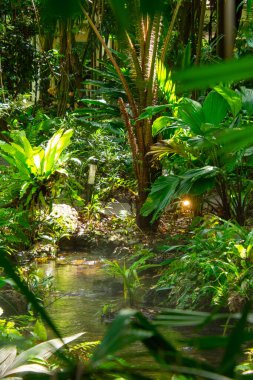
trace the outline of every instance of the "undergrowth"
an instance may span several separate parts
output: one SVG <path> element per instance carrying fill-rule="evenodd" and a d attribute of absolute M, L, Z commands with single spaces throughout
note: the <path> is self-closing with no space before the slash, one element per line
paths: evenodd
<path fill-rule="evenodd" d="M 245 302 L 250 299 L 253 293 L 253 231 L 248 231 L 244 228 L 232 223 L 213 216 L 206 216 L 203 224 L 194 231 L 190 243 L 180 248 L 181 253 L 171 260 L 167 261 L 166 269 L 162 273 L 157 285 L 157 291 L 165 290 L 169 291 L 168 300 L 169 304 L 181 308 L 192 308 L 209 309 L 213 306 L 225 307 L 232 311 L 236 311 L 240 310 Z"/>

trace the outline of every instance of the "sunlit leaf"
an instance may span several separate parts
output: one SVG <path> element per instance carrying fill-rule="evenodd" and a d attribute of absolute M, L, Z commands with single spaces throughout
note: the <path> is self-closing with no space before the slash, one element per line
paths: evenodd
<path fill-rule="evenodd" d="M 140 120 L 148 118 L 153 118 L 151 117 L 159 113 L 168 109 L 169 105 L 170 104 L 166 104 L 164 105 L 159 105 L 146 107 L 144 112 L 139 116 L 138 120 Z"/>
<path fill-rule="evenodd" d="M 239 81 L 245 79 L 249 79 L 253 77 L 252 69 L 253 63 L 253 56 L 248 56 L 238 60 L 236 59 L 223 62 L 218 64 L 206 65 L 195 67 L 172 74 L 172 79 L 177 85 L 177 90 L 180 92 L 184 90 L 203 89 L 217 85 L 221 82 L 226 83 L 233 81 L 234 82 Z"/>
<path fill-rule="evenodd" d="M 152 135 L 155 136 L 159 133 L 161 132 L 172 123 L 173 120 L 168 116 L 162 116 L 158 118 L 154 121 L 154 122 L 152 126 Z"/>
<path fill-rule="evenodd" d="M 227 102 L 234 117 L 239 113 L 242 107 L 242 101 L 240 93 L 237 92 L 232 90 L 232 89 L 221 86 L 218 86 L 214 87 L 214 90 L 220 94 Z"/>
<path fill-rule="evenodd" d="M 216 92 L 215 91 L 211 91 L 206 97 L 204 102 L 203 105 L 203 111 L 206 124 L 207 123 L 218 125 L 223 121 L 228 111 L 228 105 L 224 98 Z"/>
<path fill-rule="evenodd" d="M 201 134 L 201 125 L 206 122 L 205 121 L 203 110 L 201 104 L 191 99 L 186 98 L 179 104 L 178 113 L 179 118 L 188 126 L 190 127 L 195 134 Z"/>

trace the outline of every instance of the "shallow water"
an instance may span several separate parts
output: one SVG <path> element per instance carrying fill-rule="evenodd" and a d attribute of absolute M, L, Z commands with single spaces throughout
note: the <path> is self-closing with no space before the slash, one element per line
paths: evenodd
<path fill-rule="evenodd" d="M 123 295 L 123 287 L 119 279 L 110 276 L 104 271 L 103 257 L 98 257 L 86 252 L 66 256 L 65 260 L 70 264 L 62 265 L 54 261 L 41 265 L 47 275 L 52 275 L 54 278 L 55 294 L 47 301 L 47 310 L 52 319 L 62 334 L 66 336 L 80 332 L 85 331 L 86 340 L 91 341 L 101 339 L 106 329 L 107 325 L 100 319 L 105 305 L 113 305 L 113 310 L 118 310 L 129 305 L 124 302 Z M 80 264 L 83 259 L 88 260 L 89 265 Z M 91 262 L 95 260 L 95 265 Z"/>
<path fill-rule="evenodd" d="M 123 287 L 119 279 L 109 276 L 104 269 L 103 257 L 87 252 L 77 253 L 63 255 L 65 264 L 63 265 L 55 261 L 51 261 L 45 264 L 40 265 L 46 274 L 54 277 L 55 292 L 46 302 L 47 306 L 47 310 L 63 337 L 81 332 L 85 332 L 84 341 L 96 341 L 101 340 L 104 335 L 108 325 L 101 320 L 104 305 L 113 305 L 113 310 L 119 310 L 125 307 L 130 307 L 125 302 L 123 298 Z M 142 345 L 139 343 L 124 352 L 128 356 L 135 356 L 137 360 L 131 360 L 132 363 L 153 366 L 153 361 L 150 356 L 143 357 L 142 355 L 145 350 Z M 177 339 L 179 331 L 167 331 L 163 331 L 169 340 L 173 342 Z M 193 329 L 180 329 L 181 335 L 185 336 L 194 334 Z M 216 354 L 212 353 L 208 359 L 215 363 L 217 360 Z M 199 357 L 193 352 L 188 352 L 188 347 L 180 347 L 189 354 Z M 142 356 L 141 361 L 136 357 L 137 353 Z M 83 264 L 83 260 L 88 260 L 89 265 Z M 141 297 L 138 306 L 142 306 Z M 154 378 L 158 379 L 155 374 Z"/>

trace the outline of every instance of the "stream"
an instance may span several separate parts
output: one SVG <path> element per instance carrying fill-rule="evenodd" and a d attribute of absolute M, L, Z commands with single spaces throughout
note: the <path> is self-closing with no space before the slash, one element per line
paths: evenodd
<path fill-rule="evenodd" d="M 44 270 L 46 275 L 53 276 L 55 290 L 51 296 L 45 301 L 47 311 L 63 337 L 82 332 L 85 333 L 84 338 L 86 342 L 91 342 L 101 340 L 104 335 L 108 325 L 101 317 L 103 313 L 103 308 L 107 305 L 112 305 L 112 309 L 116 311 L 129 306 L 123 299 L 123 287 L 120 279 L 109 276 L 104 269 L 105 265 L 103 261 L 106 257 L 87 251 L 68 254 L 62 253 L 62 260 L 50 261 L 44 264 L 40 264 L 39 267 Z M 150 356 L 143 357 L 143 346 L 139 343 L 127 350 L 126 354 L 132 356 L 138 357 L 137 353 L 142 356 L 141 363 L 144 365 L 149 365 L 153 362 Z M 164 331 L 168 338 L 172 341 L 176 340 L 179 333 L 188 336 L 196 333 L 190 328 L 181 328 L 180 331 Z M 206 357 L 213 363 L 217 362 L 217 352 L 210 352 Z M 140 298 L 137 308 L 144 306 L 143 297 Z M 187 347 L 181 347 L 181 349 L 189 354 Z M 154 379 L 158 379 L 157 373 L 154 373 Z M 197 353 L 191 352 L 195 356 L 199 356 Z"/>
<path fill-rule="evenodd" d="M 117 311 L 124 307 L 130 307 L 123 299 L 123 287 L 119 278 L 115 278 L 107 274 L 105 270 L 104 257 L 92 254 L 92 252 L 80 252 L 69 255 L 63 254 L 63 260 L 51 261 L 45 264 L 40 264 L 40 268 L 44 270 L 46 275 L 53 276 L 55 289 L 54 293 L 46 302 L 48 312 L 54 322 L 63 336 L 67 336 L 81 332 L 85 332 L 85 340 L 90 341 L 96 341 L 101 339 L 106 329 L 107 325 L 106 321 L 102 320 L 103 310 L 109 306 L 112 310 Z"/>

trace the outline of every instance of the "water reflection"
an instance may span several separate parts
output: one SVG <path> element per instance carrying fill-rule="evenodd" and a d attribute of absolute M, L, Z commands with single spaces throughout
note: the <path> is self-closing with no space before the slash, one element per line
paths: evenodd
<path fill-rule="evenodd" d="M 101 320 L 103 306 L 112 304 L 117 311 L 124 306 L 122 286 L 119 280 L 109 277 L 102 268 L 103 264 L 102 258 L 95 258 L 99 260 L 93 265 L 75 265 L 71 264 L 61 265 L 54 261 L 41 265 L 45 272 L 54 277 L 55 294 L 51 296 L 47 303 L 47 310 L 62 334 L 65 336 L 77 333 L 81 331 L 86 331 L 86 340 L 99 340 L 105 332 L 106 326 Z M 86 254 L 79 254 L 78 260 L 86 259 L 90 260 L 93 258 Z M 72 257 L 68 257 L 68 262 L 72 262 Z M 77 256 L 75 255 L 75 261 L 77 261 Z"/>

